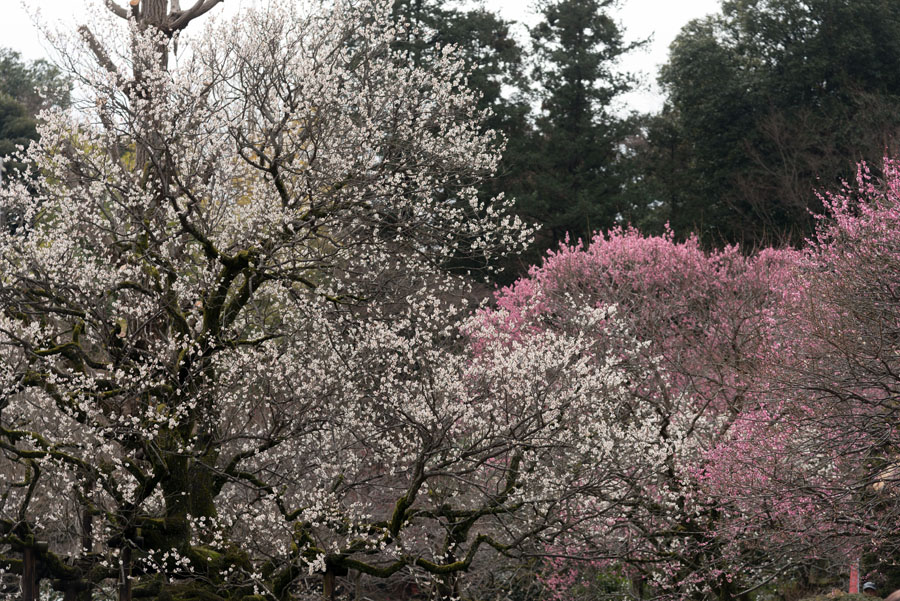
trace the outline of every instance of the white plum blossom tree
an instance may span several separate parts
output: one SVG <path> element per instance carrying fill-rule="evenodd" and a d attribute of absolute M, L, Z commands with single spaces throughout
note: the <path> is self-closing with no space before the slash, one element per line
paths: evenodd
<path fill-rule="evenodd" d="M 414 578 L 442 600 L 460 594 L 460 575 L 493 556 L 515 560 L 548 552 L 557 538 L 609 513 L 623 494 L 623 465 L 653 463 L 647 434 L 654 430 L 653 415 L 620 411 L 626 389 L 621 361 L 596 353 L 596 321 L 613 319 L 605 309 L 587 309 L 567 318 L 572 326 L 558 332 L 503 329 L 504 313 L 472 313 L 466 268 L 519 247 L 530 233 L 508 214 L 508 200 L 479 201 L 474 185 L 497 166 L 496 134 L 482 129 L 461 66 L 448 49 L 428 72 L 414 66 L 392 43 L 398 34 L 387 0 L 355 0 L 266 6 L 179 40 L 178 56 L 170 56 L 170 37 L 217 2 L 206 0 L 185 11 L 151 0 L 124 9 L 107 0 L 110 11 L 70 41 L 64 54 L 81 89 L 74 109 L 44 113 L 40 140 L 24 153 L 32 173 L 0 191 L 0 209 L 17 212 L 17 225 L 0 233 L 0 571 L 20 573 L 26 549 L 38 557 L 38 575 L 72 599 L 90 599 L 117 584 L 120 598 L 199 599 L 294 599 L 310 594 L 333 596 L 343 581 Z"/>

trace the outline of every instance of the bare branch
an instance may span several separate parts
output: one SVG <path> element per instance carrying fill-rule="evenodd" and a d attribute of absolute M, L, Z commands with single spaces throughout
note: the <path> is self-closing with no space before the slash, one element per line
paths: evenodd
<path fill-rule="evenodd" d="M 108 9 L 110 10 L 119 17 L 124 19 L 128 19 L 129 13 L 126 9 L 118 5 L 112 0 L 103 0 Z"/>
<path fill-rule="evenodd" d="M 224 0 L 197 0 L 193 7 L 185 11 L 173 21 L 170 27 L 171 31 L 176 31 L 184 28 L 194 19 L 203 15 Z M 174 15 L 174 6 L 173 13 Z"/>
<path fill-rule="evenodd" d="M 116 75 L 119 82 L 124 81 L 115 63 L 110 58 L 103 47 L 99 42 L 91 31 L 86 25 L 82 25 L 77 29 L 102 67 L 107 71 Z"/>

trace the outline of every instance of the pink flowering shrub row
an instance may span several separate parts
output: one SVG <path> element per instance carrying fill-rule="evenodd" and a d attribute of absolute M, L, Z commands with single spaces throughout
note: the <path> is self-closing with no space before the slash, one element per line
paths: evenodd
<path fill-rule="evenodd" d="M 635 474 L 629 499 L 594 526 L 593 537 L 552 541 L 560 557 L 582 557 L 586 562 L 548 561 L 543 581 L 552 599 L 567 599 L 584 590 L 597 570 L 625 567 L 634 591 L 647 595 L 734 598 L 805 560 L 839 561 L 877 546 L 887 552 L 897 539 L 889 526 L 896 507 L 896 480 L 900 474 L 896 418 L 900 394 L 900 163 L 887 159 L 881 180 L 861 164 L 856 184 L 822 197 L 826 210 L 815 238 L 802 250 L 767 249 L 748 255 L 735 246 L 707 252 L 693 236 L 679 243 L 671 232 L 651 238 L 629 228 L 596 235 L 588 244 L 569 244 L 550 254 L 523 279 L 497 293 L 494 324 L 518 337 L 546 329 L 565 329 L 572 314 L 585 307 L 602 308 L 617 318 L 596 323 L 597 358 L 615 357 L 628 368 L 630 397 L 620 410 L 624 420 L 639 407 L 651 407 L 659 421 L 651 435 L 665 460 L 653 469 L 643 469 L 640 457 L 620 469 Z"/>

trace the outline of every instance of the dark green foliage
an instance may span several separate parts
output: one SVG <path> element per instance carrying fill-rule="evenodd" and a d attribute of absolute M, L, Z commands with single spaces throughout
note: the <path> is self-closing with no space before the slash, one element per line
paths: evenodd
<path fill-rule="evenodd" d="M 541 254 L 567 237 L 588 239 L 594 230 L 608 228 L 628 218 L 622 190 L 626 176 L 621 146 L 634 125 L 612 113 L 611 104 L 619 95 L 631 89 L 634 83 L 632 78 L 615 71 L 616 60 L 637 45 L 624 42 L 622 31 L 610 13 L 617 3 L 613 0 L 560 0 L 542 5 L 543 20 L 531 31 L 536 66 L 533 75 L 541 104 L 527 173 L 516 193 L 522 216 L 543 225 L 535 251 Z"/>
<path fill-rule="evenodd" d="M 37 137 L 35 120 L 28 112 L 25 106 L 4 94 L 0 94 L 0 157 L 16 152 L 16 145 L 26 146 L 29 142 Z"/>
<path fill-rule="evenodd" d="M 863 575 L 863 581 L 868 580 L 876 583 L 878 596 L 883 598 L 895 591 L 900 590 L 900 552 L 881 550 L 876 550 L 862 555 L 860 562 L 860 570 Z"/>
<path fill-rule="evenodd" d="M 36 115 L 38 111 L 49 106 L 69 106 L 71 84 L 55 66 L 42 59 L 25 64 L 19 53 L 10 49 L 0 48 L 0 92 L 23 104 L 31 115 Z M 38 94 L 38 87 L 45 95 Z"/>
<path fill-rule="evenodd" d="M 456 8 L 449 2 L 426 0 L 396 0 L 394 7 L 395 18 L 412 26 L 403 45 L 410 52 L 417 63 L 428 64 L 445 47 L 452 45 L 457 47 L 470 72 L 467 84 L 480 94 L 479 109 L 490 108 L 494 114 L 487 120 L 486 127 L 503 127 L 520 113 L 523 101 L 514 94 L 511 99 L 501 95 L 504 87 L 523 88 L 523 50 L 511 34 L 510 23 L 483 8 L 465 9 Z"/>
<path fill-rule="evenodd" d="M 900 16 L 900 4 L 889 0 L 731 0 L 723 2 L 722 14 L 689 23 L 671 46 L 669 61 L 659 78 L 669 96 L 664 111 L 648 123 L 642 152 L 643 176 L 640 181 L 650 223 L 670 221 L 679 235 L 698 230 L 708 243 L 739 242 L 755 244 L 799 241 L 811 231 L 810 209 L 818 209 L 815 189 L 835 187 L 835 180 L 852 178 L 857 160 L 865 159 L 877 165 L 886 150 L 894 151 L 900 128 Z"/>
<path fill-rule="evenodd" d="M 18 152 L 19 147 L 24 148 L 33 140 L 37 140 L 36 122 L 29 114 L 25 106 L 0 92 L 0 186 L 11 179 L 18 178 L 25 170 L 25 164 L 13 158 L 6 158 Z M 23 223 L 20 211 L 7 209 L 0 212 L 0 227 L 11 232 L 17 231 Z"/>
<path fill-rule="evenodd" d="M 413 25 L 404 44 L 417 62 L 426 64 L 434 59 L 440 48 L 452 45 L 457 47 L 469 70 L 468 85 L 479 94 L 478 109 L 491 111 L 483 126 L 501 133 L 507 149 L 497 177 L 488 184 L 483 193 L 492 196 L 508 190 L 525 167 L 528 159 L 522 158 L 530 150 L 531 132 L 528 120 L 529 107 L 525 91 L 528 86 L 524 70 L 525 52 L 511 32 L 511 23 L 482 8 L 467 10 L 455 8 L 451 2 L 424 0 L 396 0 L 394 7 L 395 17 L 400 21 Z"/>
<path fill-rule="evenodd" d="M 20 54 L 9 49 L 0 49 L 0 158 L 15 153 L 18 146 L 27 146 L 29 141 L 37 139 L 36 122 L 36 114 L 42 109 L 52 105 L 68 106 L 70 85 L 66 79 L 62 77 L 58 69 L 44 60 L 38 60 L 28 64 L 22 61 Z M 15 161 L 5 161 L 3 165 L 5 178 L 14 177 L 16 172 L 22 169 L 23 165 Z M 37 88 L 43 88 L 47 95 L 44 99 L 38 92 Z"/>
<path fill-rule="evenodd" d="M 816 595 L 812 597 L 805 597 L 799 601 L 872 601 L 872 597 L 861 593 L 852 595 L 849 593 L 837 593 L 839 594 Z"/>
<path fill-rule="evenodd" d="M 624 42 L 622 31 L 610 15 L 618 0 L 562 0 L 542 4 L 542 22 L 531 32 L 533 44 L 529 58 L 510 32 L 510 24 L 485 9 L 463 10 L 438 0 L 397 0 L 394 11 L 398 21 L 416 25 L 403 44 L 418 63 L 433 60 L 437 48 L 452 44 L 459 48 L 470 70 L 469 83 L 481 96 L 478 108 L 492 111 L 484 125 L 501 133 L 506 148 L 497 175 L 481 189 L 486 197 L 502 193 L 517 198 L 517 212 L 524 220 L 542 226 L 535 247 L 526 255 L 507 262 L 504 282 L 523 274 L 529 264 L 537 263 L 548 248 L 555 248 L 564 238 L 587 238 L 592 231 L 631 220 L 631 205 L 623 194 L 624 181 L 630 177 L 630 164 L 623 160 L 621 144 L 635 128 L 631 121 L 612 114 L 611 102 L 634 85 L 632 77 L 619 74 L 615 67 L 619 57 L 637 45 Z M 526 61 L 535 65 L 530 78 L 524 73 Z"/>

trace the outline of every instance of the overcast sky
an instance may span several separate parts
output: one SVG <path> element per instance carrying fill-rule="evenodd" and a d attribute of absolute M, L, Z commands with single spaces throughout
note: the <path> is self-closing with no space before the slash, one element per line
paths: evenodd
<path fill-rule="evenodd" d="M 624 101 L 629 108 L 641 111 L 651 111 L 660 108 L 661 98 L 655 88 L 656 70 L 666 59 L 668 46 L 683 25 L 693 19 L 718 11 L 719 0 L 624 0 L 618 12 L 618 18 L 629 40 L 652 38 L 649 46 L 625 58 L 622 63 L 623 69 L 642 74 L 646 83 L 644 90 L 629 95 Z M 62 21 L 64 27 L 77 24 L 79 14 L 90 0 L 0 0 L 0 45 L 18 50 L 27 59 L 47 57 L 48 51 L 29 14 L 37 7 L 44 22 Z M 485 0 L 486 7 L 499 11 L 504 18 L 530 24 L 535 22 L 532 0 Z M 232 12 L 242 3 L 251 0 L 226 0 L 224 8 Z M 125 5 L 126 0 L 117 0 L 120 4 Z"/>

